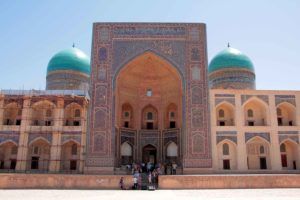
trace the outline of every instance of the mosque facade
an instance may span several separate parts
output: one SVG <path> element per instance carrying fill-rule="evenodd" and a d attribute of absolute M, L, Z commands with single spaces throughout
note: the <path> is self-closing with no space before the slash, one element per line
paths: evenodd
<path fill-rule="evenodd" d="M 299 143 L 300 119 L 300 91 L 256 90 L 254 65 L 248 56 L 229 46 L 214 57 L 208 66 L 207 54 L 206 25 L 201 23 L 94 23 L 92 43 L 91 60 L 79 49 L 75 47 L 58 52 L 50 60 L 47 68 L 46 91 L 4 90 L 0 91 L 0 171 L 23 172 L 78 173 L 92 173 L 119 174 L 126 173 L 126 166 L 133 163 L 144 163 L 163 164 L 176 163 L 180 174 L 203 173 L 265 173 L 300 172 L 300 147 Z"/>

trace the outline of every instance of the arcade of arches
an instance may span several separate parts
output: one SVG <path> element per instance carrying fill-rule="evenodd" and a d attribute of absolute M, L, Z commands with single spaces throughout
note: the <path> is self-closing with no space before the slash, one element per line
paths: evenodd
<path fill-rule="evenodd" d="M 270 170 L 270 171 L 287 170 L 292 172 L 300 169 L 299 123 L 300 119 L 296 114 L 300 112 L 299 107 L 296 107 L 296 102 L 293 95 L 279 95 L 272 91 L 264 91 L 248 90 L 243 92 L 236 90 L 227 91 L 225 90 L 210 90 L 210 96 L 211 120 L 212 124 L 211 129 L 212 139 L 214 159 L 214 169 L 219 170 L 225 170 L 255 172 Z M 293 100 L 290 100 L 291 96 Z"/>
<path fill-rule="evenodd" d="M 115 111 L 116 119 L 115 123 L 118 133 L 117 145 L 121 164 L 129 164 L 133 161 L 154 162 L 165 162 L 179 159 L 179 145 L 180 129 L 182 125 L 182 80 L 175 67 L 165 60 L 156 55 L 151 52 L 146 52 L 125 65 L 119 73 L 116 79 L 115 94 Z M 167 152 L 169 142 L 172 142 L 172 146 L 176 149 L 171 156 Z M 176 133 L 175 138 L 167 138 L 166 136 L 169 131 Z"/>
<path fill-rule="evenodd" d="M 80 71 L 75 73 L 77 64 L 72 63 L 59 79 L 63 78 L 73 86 L 71 90 L 34 90 L 0 90 L 0 171 L 36 172 L 41 171 L 72 173 L 94 173 L 113 174 L 119 170 L 121 165 L 145 162 L 162 163 L 177 162 L 178 171 L 187 174 L 192 173 L 221 172 L 225 170 L 239 173 L 264 172 L 268 171 L 275 173 L 285 170 L 300 173 L 300 91 L 264 90 L 256 90 L 254 69 L 250 61 L 236 49 L 228 48 L 213 61 L 221 58 L 222 62 L 210 62 L 214 64 L 207 67 L 206 24 L 194 23 L 94 23 L 92 48 L 90 65 L 86 64 L 86 75 L 90 74 L 90 91 L 83 91 L 73 80 L 86 84 L 86 80 L 75 79 Z M 229 60 L 235 57 L 250 66 L 238 66 L 232 70 Z M 59 58 L 59 63 L 66 63 L 65 59 L 73 58 L 72 53 Z M 62 75 L 61 68 L 55 67 L 55 73 Z M 222 67 L 218 63 L 227 64 Z"/>

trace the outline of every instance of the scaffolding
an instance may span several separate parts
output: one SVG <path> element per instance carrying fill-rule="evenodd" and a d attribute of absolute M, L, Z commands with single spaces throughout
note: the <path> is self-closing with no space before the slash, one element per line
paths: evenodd
<path fill-rule="evenodd" d="M 2 113 L 0 112 L 0 136 L 0 160 L 0 172 L 18 172 L 16 161 L 26 163 L 26 168 L 21 170 L 24 172 L 43 173 L 49 173 L 50 165 L 52 161 L 52 168 L 56 169 L 51 171 L 51 173 L 82 173 L 82 164 L 84 160 L 83 156 L 85 151 L 85 146 L 82 142 L 86 131 L 87 115 L 87 109 L 83 110 L 83 105 L 89 102 L 90 97 L 88 91 L 82 90 L 0 90 L 0 97 L 7 102 L 2 104 Z M 17 134 L 19 138 L 18 151 L 18 155 L 28 155 L 17 160 L 13 157 L 3 155 L 6 144 L 9 140 L 3 135 L 7 133 L 12 133 Z M 45 139 L 50 148 L 46 157 L 42 157 L 41 154 L 45 153 L 43 149 L 44 145 L 41 146 L 42 151 L 32 155 L 33 146 L 40 146 L 34 143 L 40 139 Z M 65 149 L 69 142 L 76 144 L 79 150 L 77 155 L 66 158 L 64 157 Z M 17 102 L 17 108 L 21 107 L 21 112 L 7 116 L 6 108 L 11 102 Z M 20 139 L 23 132 L 28 133 L 27 145 L 20 143 Z M 60 132 L 60 142 L 53 142 L 54 132 Z M 65 105 L 57 107 L 59 103 L 55 101 L 59 99 L 63 99 Z M 24 106 L 25 97 L 30 99 L 31 103 Z M 79 142 L 72 139 L 72 136 L 80 137 Z M 51 134 L 51 140 L 47 140 L 47 134 Z M 66 141 L 62 141 L 64 136 L 69 137 Z M 51 154 L 56 155 L 51 159 Z M 83 102 L 78 106 L 77 102 Z M 41 136 L 33 136 L 37 134 Z M 71 134 L 76 133 L 75 136 Z"/>

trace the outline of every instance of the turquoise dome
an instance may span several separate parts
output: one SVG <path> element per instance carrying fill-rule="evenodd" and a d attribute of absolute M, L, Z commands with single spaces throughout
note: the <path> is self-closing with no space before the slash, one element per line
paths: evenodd
<path fill-rule="evenodd" d="M 47 71 L 47 73 L 59 70 L 71 70 L 80 72 L 84 73 L 88 75 L 90 74 L 90 60 L 89 58 L 84 52 L 77 48 L 74 47 L 69 49 L 63 50 L 55 54 L 50 60 L 48 64 Z"/>
<path fill-rule="evenodd" d="M 253 64 L 249 58 L 244 54 L 238 50 L 230 47 L 227 48 L 216 55 L 211 61 L 209 65 L 208 72 L 211 73 L 218 70 L 226 68 L 235 68 L 246 69 L 252 71 L 254 74 L 254 68 Z"/>

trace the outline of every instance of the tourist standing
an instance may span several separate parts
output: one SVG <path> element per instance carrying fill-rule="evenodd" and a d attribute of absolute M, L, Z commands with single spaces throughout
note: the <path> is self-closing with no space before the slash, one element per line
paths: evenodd
<path fill-rule="evenodd" d="M 152 173 L 152 183 L 155 183 L 153 184 L 157 183 L 157 172 L 155 168 Z"/>
<path fill-rule="evenodd" d="M 133 189 L 137 189 L 138 187 L 138 180 L 137 176 L 134 176 L 133 178 L 134 186 L 133 184 Z"/>
<path fill-rule="evenodd" d="M 141 189 L 142 185 L 142 175 L 140 174 L 138 178 L 138 189 Z"/>
<path fill-rule="evenodd" d="M 153 173 L 149 172 L 148 179 L 148 183 L 151 184 L 152 184 L 152 174 Z"/>
<path fill-rule="evenodd" d="M 151 165 L 150 160 L 147 164 L 147 172 L 150 172 L 151 170 Z"/>
<path fill-rule="evenodd" d="M 172 174 L 175 175 L 176 175 L 177 164 L 174 162 L 172 164 Z"/>
<path fill-rule="evenodd" d="M 146 166 L 145 168 L 145 163 L 143 161 L 141 164 L 142 172 L 143 172 L 147 171 L 145 170 Z"/>
<path fill-rule="evenodd" d="M 120 189 L 122 190 L 126 189 L 124 187 L 124 180 L 122 176 L 119 182 Z"/>

